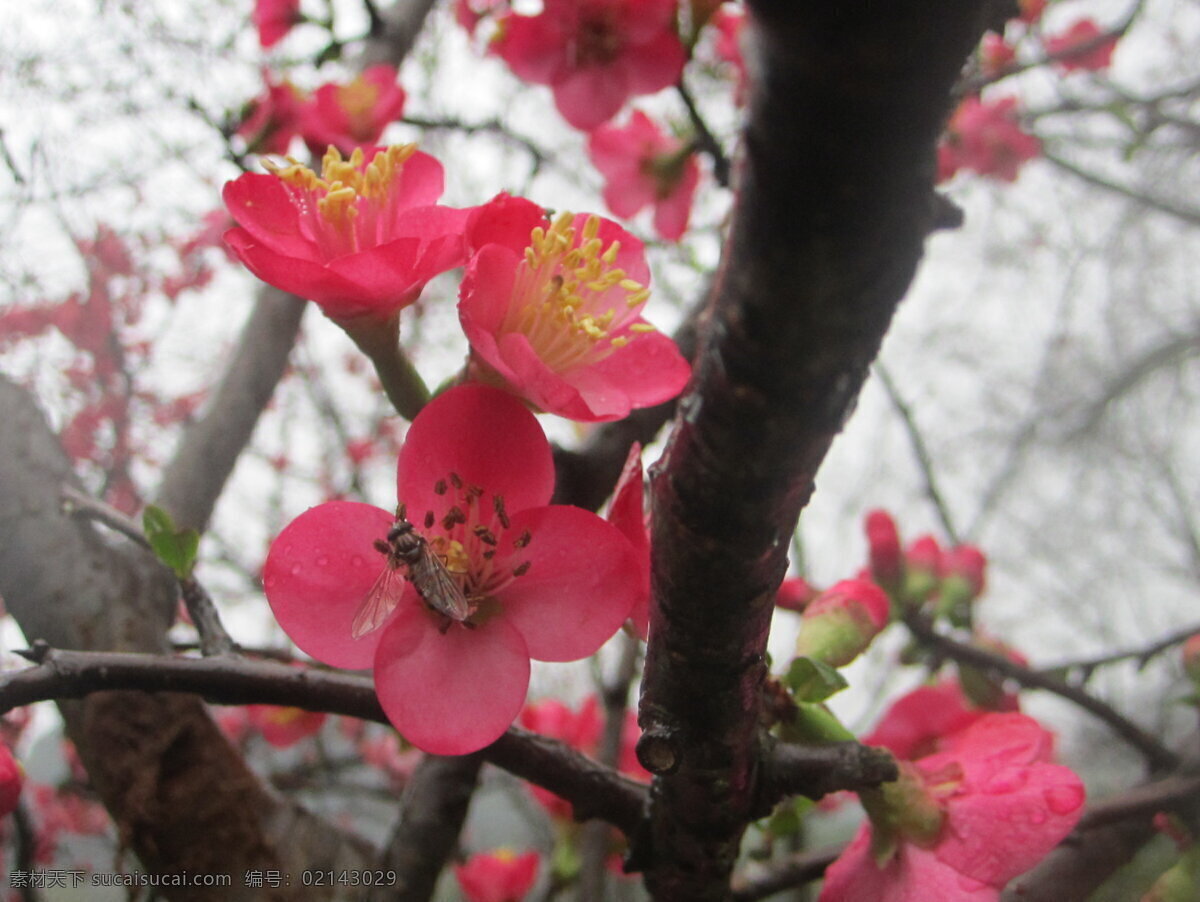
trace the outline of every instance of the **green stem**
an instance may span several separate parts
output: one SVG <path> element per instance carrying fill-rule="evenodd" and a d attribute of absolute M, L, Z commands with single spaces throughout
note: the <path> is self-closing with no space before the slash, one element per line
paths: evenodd
<path fill-rule="evenodd" d="M 411 421 L 430 399 L 429 390 L 405 353 L 399 342 L 399 318 L 397 314 L 385 320 L 368 317 L 335 320 L 372 362 L 386 394 L 400 415 Z"/>

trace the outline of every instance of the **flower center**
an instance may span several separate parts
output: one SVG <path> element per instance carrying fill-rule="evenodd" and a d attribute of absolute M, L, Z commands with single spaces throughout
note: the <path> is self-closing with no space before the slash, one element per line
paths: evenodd
<path fill-rule="evenodd" d="M 608 64 L 618 57 L 622 48 L 621 34 L 614 21 L 610 10 L 606 8 L 583 11 L 579 21 L 571 51 L 573 51 L 572 65 L 576 68 L 581 68 Z"/>
<path fill-rule="evenodd" d="M 504 553 L 506 544 L 517 551 L 527 546 L 533 538 L 528 529 L 511 536 L 511 524 L 502 496 L 486 494 L 482 487 L 467 484 L 454 472 L 434 484 L 435 494 L 445 497 L 446 505 L 440 520 L 433 510 L 426 511 L 422 518 L 412 521 L 422 529 L 433 553 L 437 555 L 472 606 L 471 622 L 477 622 L 490 614 L 491 600 L 508 585 L 529 570 L 530 562 L 526 560 L 513 561 L 511 554 Z"/>
<path fill-rule="evenodd" d="M 396 189 L 405 162 L 416 150 L 416 144 L 392 146 L 380 151 L 366 164 L 362 148 L 356 148 L 347 161 L 334 146 L 329 147 L 322 161 L 321 176 L 290 157 L 286 167 L 265 159 L 264 165 L 284 183 L 300 213 L 300 227 L 305 236 L 316 244 L 326 261 L 389 241 L 392 224 L 396 218 L 399 193 Z"/>
<path fill-rule="evenodd" d="M 615 264 L 621 245 L 615 240 L 606 248 L 598 237 L 600 218 L 588 217 L 578 238 L 571 213 L 560 214 L 549 229 L 535 228 L 516 275 L 513 304 L 509 308 L 500 331 L 524 333 L 546 366 L 559 372 L 599 361 L 626 344 L 639 332 L 655 331 L 649 324 L 635 322 L 650 293 L 648 288 L 630 277 Z"/>
<path fill-rule="evenodd" d="M 374 133 L 374 125 L 372 117 L 380 92 L 379 87 L 360 76 L 353 81 L 340 87 L 338 91 L 338 101 L 348 120 L 351 135 L 361 141 L 368 141 Z"/>

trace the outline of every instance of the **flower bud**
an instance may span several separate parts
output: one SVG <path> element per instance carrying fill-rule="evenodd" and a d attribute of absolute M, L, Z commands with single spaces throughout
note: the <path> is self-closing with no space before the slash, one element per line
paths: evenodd
<path fill-rule="evenodd" d="M 869 547 L 869 567 L 871 575 L 875 582 L 890 593 L 899 588 L 903 579 L 904 568 L 899 535 L 895 522 L 889 513 L 881 509 L 875 509 L 867 514 L 864 525 Z"/>
<path fill-rule="evenodd" d="M 940 582 L 942 551 L 936 539 L 931 535 L 924 535 L 915 540 L 909 547 L 905 555 L 905 567 L 902 597 L 907 604 L 922 605 L 938 587 Z"/>
<path fill-rule="evenodd" d="M 986 557 L 975 545 L 963 544 L 946 551 L 941 558 L 942 578 L 938 595 L 938 613 L 948 617 L 957 625 L 966 625 L 966 609 L 982 592 L 985 586 Z"/>
<path fill-rule="evenodd" d="M 890 607 L 888 597 L 879 587 L 867 580 L 842 580 L 807 605 L 804 611 L 801 631 L 796 643 L 796 655 L 812 658 L 833 667 L 840 667 L 850 663 L 869 646 L 874 637 L 888 625 Z"/>
<path fill-rule="evenodd" d="M 800 612 L 820 594 L 808 581 L 801 577 L 790 577 L 783 580 L 776 593 L 775 604 L 778 608 L 795 612 Z"/>
<path fill-rule="evenodd" d="M 1200 688 L 1200 632 L 1185 640 L 1181 647 L 1181 655 L 1183 665 L 1186 675 Z"/>

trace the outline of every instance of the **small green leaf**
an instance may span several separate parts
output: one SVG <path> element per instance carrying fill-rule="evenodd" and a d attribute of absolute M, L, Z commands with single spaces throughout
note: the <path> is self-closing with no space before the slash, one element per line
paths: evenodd
<path fill-rule="evenodd" d="M 189 578 L 194 566 L 200 538 L 199 533 L 194 529 L 176 530 L 175 525 L 169 515 L 163 509 L 153 506 L 148 506 L 143 513 L 143 527 L 151 547 L 158 558 L 172 570 L 179 579 Z"/>
<path fill-rule="evenodd" d="M 812 800 L 801 796 L 797 796 L 786 800 L 777 805 L 767 821 L 764 829 L 774 837 L 783 837 L 795 835 L 799 832 L 802 826 L 803 817 L 812 809 L 815 804 Z"/>
<path fill-rule="evenodd" d="M 847 681 L 836 669 L 819 661 L 806 657 L 798 657 L 792 661 L 787 673 L 783 678 L 783 682 L 792 692 L 794 699 L 799 702 L 821 702 L 848 686 Z"/>

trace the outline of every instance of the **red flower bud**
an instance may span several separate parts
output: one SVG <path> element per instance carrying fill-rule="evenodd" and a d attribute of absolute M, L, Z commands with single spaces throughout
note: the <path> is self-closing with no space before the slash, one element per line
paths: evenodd
<path fill-rule="evenodd" d="M 796 644 L 796 654 L 810 657 L 834 667 L 844 666 L 854 660 L 888 624 L 890 611 L 888 596 L 876 584 L 863 580 L 843 580 L 824 592 L 805 607 L 802 629 Z"/>
<path fill-rule="evenodd" d="M 869 546 L 870 571 L 875 581 L 881 586 L 890 590 L 898 587 L 902 579 L 904 566 L 901 553 L 900 538 L 895 522 L 887 511 L 880 509 L 869 511 L 866 517 L 864 526 Z"/>

